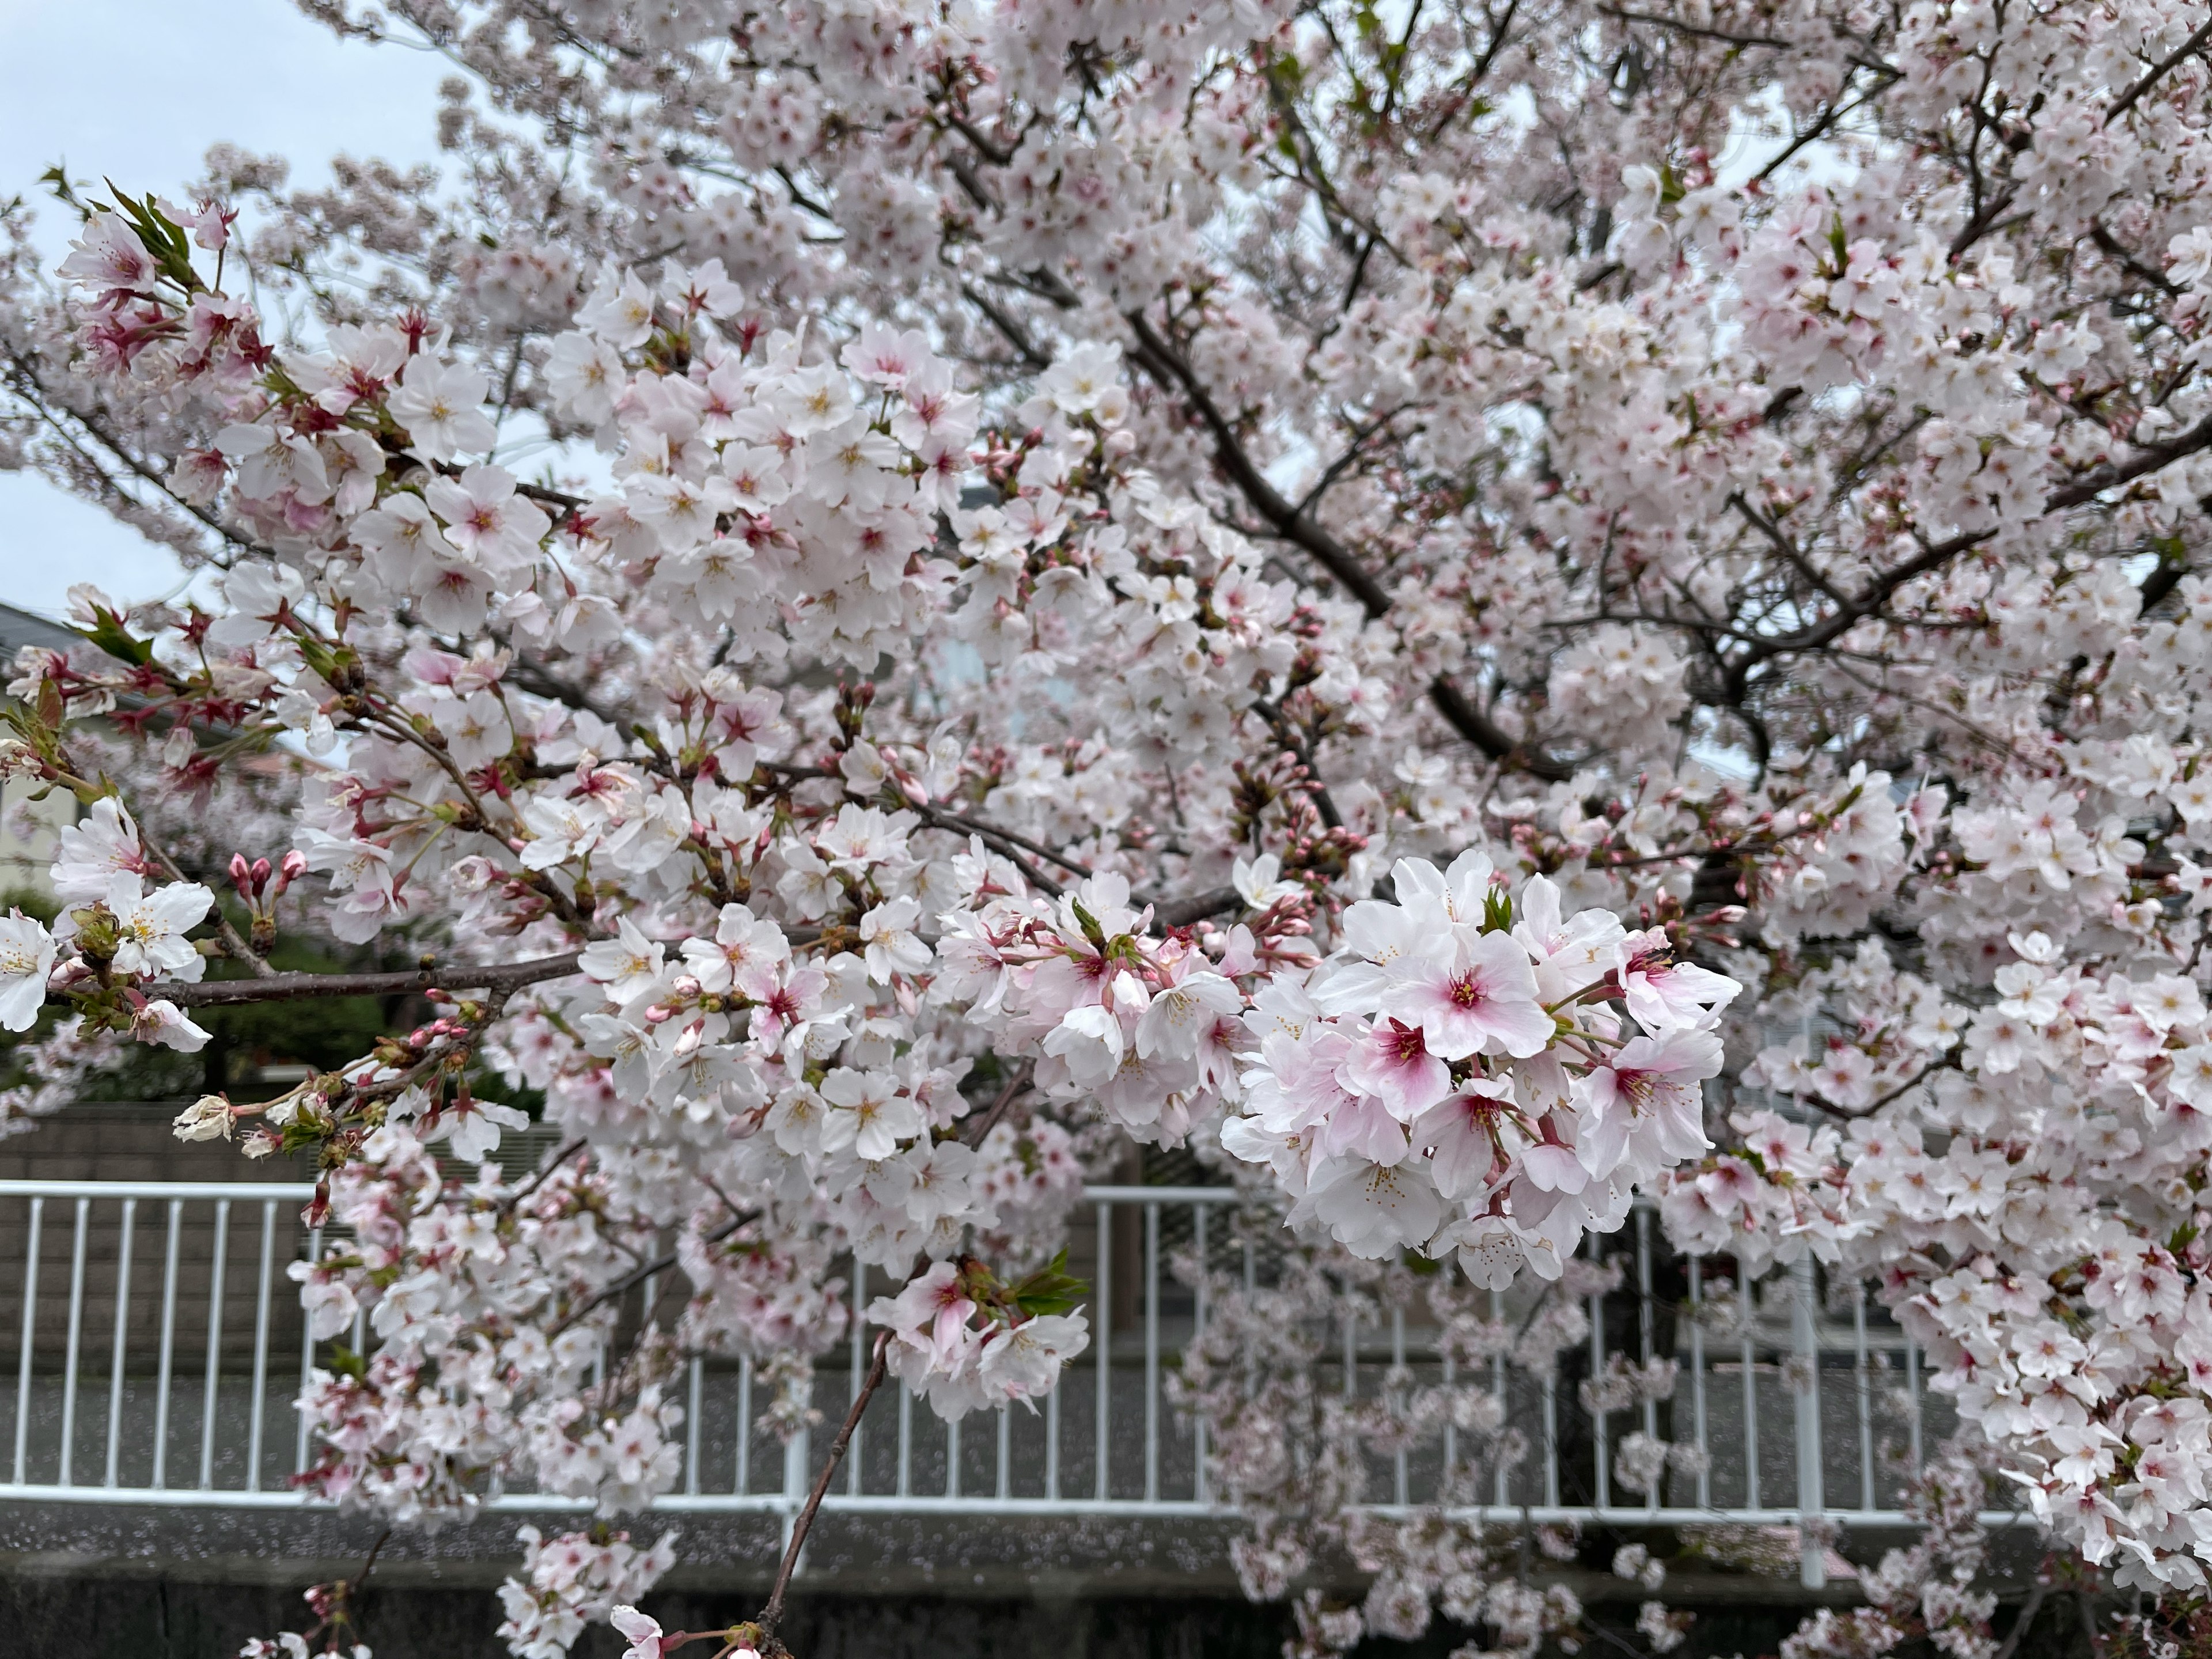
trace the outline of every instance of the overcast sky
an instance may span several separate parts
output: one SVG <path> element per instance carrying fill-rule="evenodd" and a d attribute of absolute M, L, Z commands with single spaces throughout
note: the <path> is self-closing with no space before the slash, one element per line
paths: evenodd
<path fill-rule="evenodd" d="M 111 178 L 120 189 L 169 191 L 194 173 L 207 147 L 223 141 L 289 159 L 295 185 L 326 179 L 328 157 L 340 151 L 407 163 L 431 157 L 436 85 L 448 68 L 438 57 L 392 45 L 374 47 L 342 42 L 281 0 L 0 0 L 0 62 L 9 65 L 8 96 L 0 99 L 0 196 L 46 199 L 37 176 L 59 160 L 74 179 Z M 58 616 L 70 583 L 91 580 L 122 599 L 148 599 L 172 589 L 179 578 L 173 558 L 100 513 L 24 474 L 0 473 L 0 600 Z M 58 206 L 40 212 L 41 240 L 58 252 L 68 235 Z"/>

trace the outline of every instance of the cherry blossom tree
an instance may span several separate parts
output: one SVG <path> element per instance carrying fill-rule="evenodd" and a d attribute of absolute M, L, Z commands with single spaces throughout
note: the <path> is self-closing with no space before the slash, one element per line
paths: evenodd
<path fill-rule="evenodd" d="M 370 1321 L 374 1352 L 309 1389 L 316 1493 L 410 1522 L 467 1507 L 495 1477 L 635 1511 L 678 1474 L 672 1376 L 694 1353 L 747 1355 L 802 1418 L 809 1361 L 861 1322 L 872 1365 L 946 1416 L 1039 1397 L 1090 1338 L 1082 1292 L 1050 1259 L 1084 1170 L 1125 1143 L 1191 1147 L 1288 1228 L 1304 1264 L 1277 1295 L 1372 1294 L 1433 1263 L 1446 1340 L 1491 1352 L 1470 1297 L 1527 1278 L 1587 1290 L 1575 1249 L 1652 1194 L 1678 1246 L 1872 1279 L 1956 1401 L 1969 1441 L 1923 1478 L 1932 1542 L 1886 1565 L 1873 1611 L 1808 1625 L 1793 1652 L 1993 1650 L 1971 1528 L 1985 1477 L 2017 1495 L 2082 1569 L 2186 1611 L 2212 1560 L 2211 774 L 2196 722 L 2212 667 L 2212 392 L 2202 371 L 2212 267 L 2212 27 L 2178 3 L 1722 0 L 1635 9 L 1588 0 L 696 3 L 304 0 L 331 27 L 449 57 L 441 170 L 342 161 L 328 189 L 289 191 L 283 162 L 223 149 L 168 196 L 53 181 L 77 240 L 49 277 L 15 210 L 0 291 L 0 459 L 40 470 L 175 550 L 198 580 L 158 606 L 79 594 L 82 647 L 15 664 L 8 771 L 83 803 L 52 871 L 60 916 L 0 923 L 0 1023 L 63 1016 L 7 1109 L 27 1118 L 123 1043 L 195 1047 L 204 1009 L 281 1000 L 418 993 L 431 1016 L 272 1101 L 201 1100 L 178 1132 L 313 1162 L 315 1215 L 356 1242 L 299 1273 L 319 1334 Z M 1297 1494 L 1248 1469 L 1255 1589 L 1292 1589 L 1316 1514 L 1379 1576 L 1364 1611 L 1300 1603 L 1302 1651 L 1453 1618 L 1527 1653 L 1576 1614 L 1460 1539 L 1363 1523 L 1347 1462 Z M 538 1536 L 503 1598 L 515 1652 L 556 1655 L 599 1617 L 650 1656 L 698 1641 L 769 1651 L 808 1514 L 756 1624 L 672 1635 L 634 1611 L 665 1548 Z M 622 1296 L 673 1268 L 690 1298 L 592 1380 Z M 561 1149 L 516 1180 L 488 1159 L 522 1118 L 491 1079 L 541 1091 Z M 1195 1352 L 1180 1386 L 1209 1422 L 1251 1410 L 1232 1364 Z M 281 972 L 268 953 L 289 936 L 359 953 L 361 971 Z M 850 1306 L 842 1261 L 904 1285 Z M 1635 1639 L 1665 1651 L 1681 1630 L 1654 1601 Z M 1671 1449 L 1621 1448 L 1650 1489 Z M 351 1641 L 341 1597 L 314 1641 Z"/>

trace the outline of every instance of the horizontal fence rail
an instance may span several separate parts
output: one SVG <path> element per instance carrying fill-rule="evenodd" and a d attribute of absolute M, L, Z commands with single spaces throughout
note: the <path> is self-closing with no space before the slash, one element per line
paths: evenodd
<path fill-rule="evenodd" d="M 323 1249 L 301 1220 L 307 1185 L 0 1181 L 0 1328 L 16 1346 L 0 1356 L 1 1499 L 223 1508 L 300 1506 L 292 1480 L 313 1453 L 295 1401 L 318 1357 L 286 1269 Z M 1591 1243 L 1620 1258 L 1623 1290 L 1589 1298 L 1586 1376 L 1614 1357 L 1679 1364 L 1672 1398 L 1586 1412 L 1574 1384 L 1492 1361 L 1487 1387 L 1530 1443 L 1528 1457 L 1488 1475 L 1487 1502 L 1451 1504 L 1452 1512 L 1512 1524 L 1903 1526 L 1902 1487 L 1954 1420 L 1910 1340 L 1856 1286 L 1822 1297 L 1809 1262 L 1773 1275 L 1715 1321 L 1715 1263 L 1656 1251 L 1646 1208 L 1624 1233 Z M 946 1425 L 900 1389 L 872 1401 L 824 1506 L 856 1511 L 1186 1516 L 1224 1512 L 1208 1486 L 1204 1432 L 1174 1410 L 1168 1386 L 1185 1344 L 1208 1327 L 1208 1285 L 1255 1288 L 1270 1279 L 1274 1243 L 1237 1225 L 1241 1196 L 1228 1188 L 1093 1185 L 1071 1226 L 1070 1269 L 1091 1281 L 1091 1346 L 1036 1411 L 999 1409 Z M 659 1508 L 793 1516 L 817 1476 L 811 1435 L 780 1443 L 757 1421 L 769 1400 L 750 1364 L 700 1357 L 686 1362 L 682 1474 Z M 1360 1399 L 1456 1379 L 1427 1315 L 1408 1309 L 1332 1333 L 1324 1382 Z M 1434 1504 L 1462 1462 L 1449 1425 L 1373 1462 L 1368 1497 L 1384 1510 Z M 845 1416 L 866 1366 L 867 1333 L 859 1328 L 815 1369 L 812 1404 L 830 1422 Z M 1620 1490 L 1618 1451 L 1637 1431 L 1696 1451 L 1646 1492 Z M 486 1500 L 493 1509 L 558 1510 L 581 1505 L 509 1486 Z M 854 1307 L 897 1289 L 880 1270 L 848 1266 Z M 1492 1297 L 1492 1318 L 1524 1319 L 1540 1286 Z M 1820 1583 L 1820 1550 L 1807 1544 L 1805 1580 Z"/>

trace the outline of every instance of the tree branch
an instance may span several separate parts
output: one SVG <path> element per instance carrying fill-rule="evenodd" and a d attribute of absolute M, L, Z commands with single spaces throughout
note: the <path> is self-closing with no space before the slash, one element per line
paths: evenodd
<path fill-rule="evenodd" d="M 885 1376 L 890 1331 L 878 1334 L 872 1362 L 830 1449 L 806 1502 L 797 1516 L 769 1600 L 756 1624 L 763 1634 L 771 1637 L 784 1612 L 785 1595 L 817 1511 L 870 1401 Z"/>
<path fill-rule="evenodd" d="M 2086 503 L 2103 491 L 2156 471 L 2212 446 L 2212 416 L 2168 441 L 2147 446 L 2129 459 L 2095 469 L 2054 492 L 2046 499 L 2045 512 L 2049 513 Z"/>
<path fill-rule="evenodd" d="M 1140 311 L 1125 313 L 1139 346 L 1135 357 L 1164 389 L 1181 394 L 1213 439 L 1217 463 L 1275 533 L 1311 556 L 1374 617 L 1380 617 L 1390 608 L 1391 599 L 1380 584 L 1333 535 L 1284 497 L 1253 463 L 1232 425 L 1198 379 L 1190 364 L 1154 328 Z"/>
<path fill-rule="evenodd" d="M 1391 597 L 1354 554 L 1310 515 L 1294 506 L 1273 486 L 1247 453 L 1233 426 L 1204 387 L 1188 362 L 1156 330 L 1139 310 L 1124 313 L 1138 343 L 1133 356 L 1163 388 L 1184 398 L 1213 440 L 1215 462 L 1276 535 L 1309 554 L 1376 618 L 1391 609 Z M 1462 736 L 1495 761 L 1553 782 L 1572 776 L 1572 767 L 1533 750 L 1504 732 L 1447 677 L 1439 675 L 1431 685 L 1431 703 Z"/>
<path fill-rule="evenodd" d="M 2186 58 L 2212 39 L 2212 21 L 2202 26 L 2170 55 L 2155 64 L 2114 100 L 2104 117 L 2104 125 L 2107 127 L 2124 113 L 2164 76 Z"/>
<path fill-rule="evenodd" d="M 1243 908 L 1243 896 L 1233 887 L 1222 887 L 1183 898 L 1154 905 L 1153 921 L 1167 927 L 1187 927 L 1211 916 Z"/>
<path fill-rule="evenodd" d="M 285 1000 L 360 996 L 386 996 L 422 992 L 439 986 L 481 987 L 495 994 L 506 994 L 522 988 L 576 972 L 580 952 L 571 951 L 509 964 L 489 966 L 459 963 L 426 966 L 414 970 L 347 974 L 275 973 L 265 978 L 203 981 L 193 984 L 165 984 L 151 988 L 184 1009 Z"/>
<path fill-rule="evenodd" d="M 678 1255 L 672 1250 L 643 1264 L 602 1290 L 561 1320 L 547 1340 L 556 1339 L 610 1301 L 616 1300 L 642 1282 L 678 1265 Z M 761 1210 L 734 1211 L 730 1220 L 702 1239 L 702 1246 L 718 1243 L 750 1221 L 761 1218 Z M 727 1199 L 720 1200 L 727 1206 Z"/>

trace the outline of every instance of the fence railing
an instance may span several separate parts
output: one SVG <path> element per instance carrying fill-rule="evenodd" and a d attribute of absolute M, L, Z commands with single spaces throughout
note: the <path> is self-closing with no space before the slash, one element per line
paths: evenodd
<path fill-rule="evenodd" d="M 0 1181 L 0 1407 L 13 1434 L 0 1447 L 0 1499 L 226 1508 L 301 1505 L 289 1478 L 309 1464 L 312 1447 L 294 1402 L 317 1354 L 285 1269 L 323 1248 L 301 1222 L 306 1185 Z M 1462 1451 L 1451 1426 L 1375 1462 L 1370 1492 L 1379 1508 L 1439 1503 L 1495 1522 L 1637 1525 L 1905 1525 L 1899 1490 L 1951 1419 L 1909 1340 L 1861 1294 L 1821 1297 L 1809 1263 L 1772 1277 L 1716 1328 L 1712 1264 L 1655 1250 L 1651 1214 L 1638 1210 L 1630 1231 L 1595 1244 L 1624 1257 L 1624 1290 L 1589 1298 L 1589 1370 L 1601 1370 L 1610 1355 L 1677 1360 L 1681 1375 L 1672 1399 L 1587 1411 L 1579 1389 L 1496 1358 L 1487 1382 L 1531 1444 L 1526 1459 L 1488 1474 L 1484 1503 L 1446 1493 Z M 1208 1322 L 1208 1291 L 1176 1267 L 1202 1262 L 1213 1283 L 1256 1285 L 1271 1272 L 1268 1243 L 1235 1224 L 1239 1195 L 1226 1188 L 1093 1186 L 1073 1230 L 1071 1268 L 1091 1281 L 1092 1346 L 1036 1413 L 1000 1410 L 947 1426 L 901 1389 L 880 1394 L 865 1416 L 826 1505 L 858 1511 L 1188 1516 L 1221 1512 L 1208 1484 L 1204 1431 L 1175 1413 L 1166 1387 L 1183 1346 Z M 757 1420 L 767 1401 L 748 1363 L 688 1362 L 681 1480 L 660 1508 L 793 1516 L 817 1472 L 808 1434 L 779 1443 Z M 1453 1377 L 1451 1359 L 1415 1309 L 1330 1334 L 1334 1387 L 1362 1397 Z M 1620 1490 L 1620 1442 L 1637 1430 L 1696 1451 L 1648 1493 Z M 865 1332 L 816 1368 L 813 1404 L 832 1421 L 843 1416 L 863 1370 Z M 502 1510 L 573 1508 L 563 1499 L 509 1488 L 487 1500 Z M 1534 1286 L 1493 1300 L 1493 1316 L 1518 1322 L 1528 1310 Z M 879 1272 L 853 1273 L 854 1306 L 891 1289 Z M 1807 1546 L 1806 1582 L 1820 1582 L 1820 1549 Z"/>

